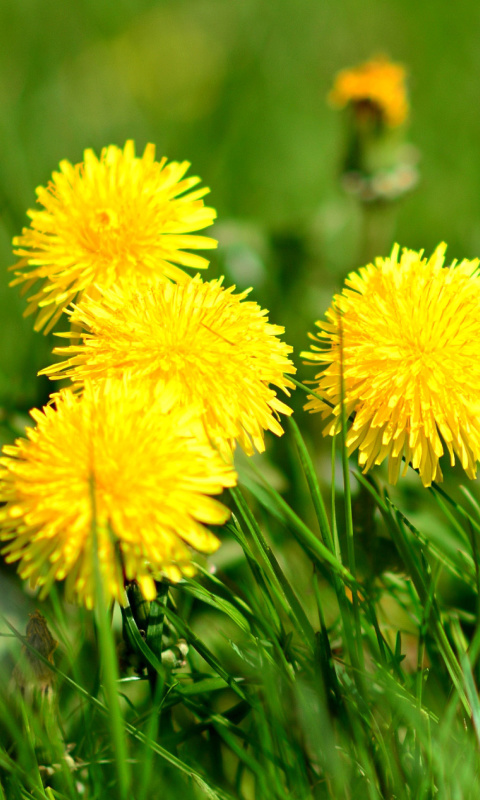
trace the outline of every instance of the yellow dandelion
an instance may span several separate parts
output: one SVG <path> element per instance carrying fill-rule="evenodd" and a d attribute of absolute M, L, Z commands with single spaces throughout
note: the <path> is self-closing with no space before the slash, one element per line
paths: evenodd
<path fill-rule="evenodd" d="M 65 308 L 78 294 L 89 290 L 95 283 L 111 287 L 118 279 L 141 280 L 161 277 L 181 281 L 187 276 L 181 267 L 205 268 L 209 264 L 205 258 L 184 250 L 215 248 L 215 239 L 191 233 L 211 225 L 216 216 L 215 209 L 205 206 L 202 197 L 210 191 L 207 187 L 190 191 L 200 181 L 198 177 L 184 177 L 190 165 L 186 162 L 155 161 L 155 145 L 148 144 L 142 157 L 135 157 L 134 142 L 128 141 L 123 150 L 113 145 L 103 148 L 99 159 L 91 149 L 84 151 L 84 162 L 74 165 L 65 160 L 60 163 L 60 172 L 54 172 L 48 187 L 37 187 L 37 201 L 42 208 L 28 211 L 32 223 L 13 242 L 20 260 L 14 267 L 16 276 L 11 285 L 22 284 L 25 292 L 40 280 L 41 286 L 28 300 L 26 315 L 39 311 L 34 329 L 51 329 Z"/>
<path fill-rule="evenodd" d="M 95 540 L 105 595 L 124 603 L 124 580 L 137 580 L 146 599 L 155 597 L 155 578 L 162 574 L 175 581 L 194 572 L 190 547 L 206 554 L 216 550 L 220 542 L 206 526 L 224 524 L 230 512 L 211 496 L 236 483 L 236 474 L 196 431 L 197 424 L 191 413 L 179 410 L 167 388 L 155 403 L 126 381 L 87 383 L 81 396 L 65 389 L 55 396 L 55 404 L 30 412 L 37 426 L 27 429 L 27 438 L 18 439 L 14 445 L 3 447 L 4 458 L 0 459 L 0 501 L 6 504 L 0 511 L 0 539 L 9 540 L 3 551 L 7 562 L 19 562 L 18 573 L 46 594 L 54 581 L 66 580 L 66 597 L 92 608 L 96 599 L 94 547 Z"/>
<path fill-rule="evenodd" d="M 342 108 L 351 103 L 357 106 L 361 105 L 370 104 L 379 112 L 384 122 L 390 127 L 397 127 L 404 123 L 408 115 L 409 107 L 405 83 L 406 73 L 402 65 L 391 62 L 384 57 L 378 57 L 353 68 L 340 71 L 337 75 L 332 89 L 329 95 L 329 101 L 336 107 Z"/>
<path fill-rule="evenodd" d="M 294 386 L 284 373 L 294 373 L 295 369 L 288 356 L 293 349 L 278 338 L 285 328 L 268 323 L 267 312 L 254 302 L 244 300 L 249 292 L 234 294 L 235 287 L 223 288 L 221 279 L 203 283 L 198 276 L 180 284 L 164 283 L 138 290 L 126 285 L 105 289 L 100 300 L 87 298 L 70 312 L 72 323 L 85 329 L 81 342 L 65 348 L 57 348 L 53 351 L 69 359 L 42 371 L 52 378 L 68 377 L 80 383 L 89 378 L 120 376 L 127 371 L 143 383 L 148 380 L 152 386 L 166 382 L 178 397 L 178 402 L 186 406 L 193 404 L 204 408 L 203 419 L 208 436 L 227 454 L 237 439 L 247 453 L 264 450 L 264 431 L 269 430 L 278 435 L 284 433 L 277 417 L 279 413 L 290 414 L 292 410 L 279 399 L 273 387 L 278 387 L 286 393 Z M 76 334 L 60 334 L 68 337 Z"/>
<path fill-rule="evenodd" d="M 480 278 L 477 259 L 444 266 L 446 245 L 440 244 L 428 260 L 421 252 L 404 249 L 400 258 L 398 244 L 393 248 L 391 256 L 350 274 L 341 294 L 336 296 L 324 322 L 316 322 L 321 332 L 310 336 L 317 344 L 301 356 L 326 366 L 317 376 L 316 392 L 335 407 L 333 411 L 313 395 L 304 408 L 330 419 L 323 433 L 331 435 L 339 429 L 342 369 L 346 415 L 355 415 L 346 437 L 349 452 L 359 449 L 359 463 L 365 471 L 389 458 L 389 482 L 396 483 L 403 459 L 417 469 L 425 486 L 442 479 L 439 459 L 447 448 L 452 466 L 456 455 L 469 477 L 475 478 L 480 449 Z"/>

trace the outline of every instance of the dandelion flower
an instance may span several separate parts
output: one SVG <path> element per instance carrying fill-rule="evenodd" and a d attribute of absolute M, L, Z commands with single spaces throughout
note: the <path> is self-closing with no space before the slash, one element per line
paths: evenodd
<path fill-rule="evenodd" d="M 161 277 L 181 281 L 187 276 L 182 267 L 204 268 L 209 265 L 207 259 L 184 250 L 215 248 L 217 243 L 214 239 L 191 233 L 211 225 L 217 214 L 213 208 L 205 207 L 202 198 L 210 190 L 206 188 L 191 190 L 201 180 L 196 177 L 184 178 L 189 162 L 155 161 L 155 145 L 148 144 L 142 157 L 136 157 L 133 142 L 128 140 L 123 150 L 113 145 L 103 148 L 99 159 L 91 149 L 84 151 L 84 162 L 74 165 L 64 159 L 48 186 L 37 188 L 37 201 L 42 208 L 28 211 L 32 223 L 13 242 L 20 260 L 14 267 L 16 276 L 11 285 L 22 284 L 26 293 L 40 280 L 41 288 L 28 298 L 27 315 L 39 311 L 34 329 L 51 329 L 65 308 L 78 294 L 89 290 L 94 283 L 111 287 L 118 279 L 141 280 Z"/>
<path fill-rule="evenodd" d="M 140 390 L 124 381 L 107 381 L 94 384 L 87 383 L 81 397 L 67 388 L 55 396 L 55 405 L 30 412 L 37 426 L 27 429 L 27 437 L 3 448 L 4 457 L 0 461 L 0 500 L 6 504 L 0 511 L 0 539 L 9 540 L 3 551 L 7 562 L 19 562 L 19 575 L 47 593 L 54 581 L 66 579 L 66 597 L 92 608 L 95 602 L 95 541 L 105 596 L 124 602 L 124 580 L 136 580 L 147 600 L 155 597 L 154 578 L 162 574 L 175 581 L 194 572 L 190 547 L 207 554 L 216 550 L 220 542 L 206 526 L 224 524 L 230 512 L 211 496 L 236 483 L 236 473 L 196 432 L 196 423 L 190 413 L 176 409 L 172 394 L 165 390 L 154 405 Z"/>
<path fill-rule="evenodd" d="M 361 109 L 367 105 L 372 106 L 379 114 L 387 126 L 394 128 L 404 123 L 408 115 L 409 108 L 405 83 L 406 73 L 402 65 L 391 62 L 384 57 L 378 57 L 355 67 L 340 71 L 337 75 L 332 89 L 329 95 L 329 100 L 333 106 L 341 108 L 351 104 Z"/>
<path fill-rule="evenodd" d="M 315 377 L 318 382 L 315 390 L 326 402 L 312 396 L 305 408 L 313 412 L 320 411 L 324 419 L 330 418 L 324 434 L 332 434 L 339 429 L 342 369 L 346 415 L 355 414 L 346 436 L 349 452 L 359 449 L 359 463 L 365 472 L 389 457 L 389 482 L 396 483 L 403 459 L 417 469 L 425 486 L 442 479 L 439 459 L 447 448 L 452 466 L 456 455 L 469 477 L 475 479 L 480 450 L 480 279 L 477 259 L 444 266 L 446 245 L 440 244 L 428 260 L 421 252 L 404 249 L 400 257 L 398 244 L 390 256 L 349 275 L 342 293 L 336 296 L 324 322 L 316 322 L 321 332 L 309 335 L 317 344 L 302 356 L 326 367 Z"/>
<path fill-rule="evenodd" d="M 211 440 L 227 454 L 237 439 L 247 453 L 264 450 L 264 429 L 281 436 L 283 431 L 278 420 L 279 413 L 290 414 L 292 410 L 279 400 L 272 385 L 286 392 L 294 386 L 284 374 L 296 372 L 288 355 L 293 349 L 278 338 L 285 328 L 269 324 L 266 314 L 255 302 L 245 301 L 248 292 L 234 294 L 235 287 L 223 288 L 220 280 L 204 282 L 197 276 L 180 284 L 164 283 L 138 290 L 125 285 L 105 290 L 100 300 L 85 298 L 71 313 L 71 323 L 85 329 L 81 342 L 65 348 L 56 348 L 54 352 L 70 358 L 66 361 L 43 370 L 51 378 L 70 377 L 73 381 L 82 383 L 85 379 L 120 376 L 128 371 L 142 383 L 148 381 L 153 386 L 166 382 L 177 393 L 178 402 L 186 406 L 193 404 L 203 408 L 205 428 Z M 67 333 L 61 336 L 79 335 Z"/>

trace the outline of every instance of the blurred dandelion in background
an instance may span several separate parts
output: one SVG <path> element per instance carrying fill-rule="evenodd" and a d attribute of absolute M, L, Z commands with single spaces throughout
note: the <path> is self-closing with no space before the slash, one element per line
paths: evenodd
<path fill-rule="evenodd" d="M 406 70 L 402 65 L 391 62 L 385 57 L 378 57 L 352 68 L 341 70 L 337 75 L 332 89 L 329 94 L 329 100 L 334 107 L 343 108 L 351 103 L 355 114 L 359 117 L 370 115 L 375 117 L 378 123 L 392 127 L 396 127 L 406 122 L 409 111 L 409 105 L 406 87 Z"/>
<path fill-rule="evenodd" d="M 223 525 L 231 512 L 211 496 L 236 484 L 236 473 L 199 434 L 196 413 L 176 408 L 174 395 L 166 389 L 154 403 L 138 386 L 124 381 L 101 381 L 96 384 L 87 383 L 81 397 L 66 389 L 55 396 L 55 404 L 30 412 L 37 426 L 27 429 L 27 438 L 17 439 L 14 445 L 4 447 L 0 475 L 0 500 L 6 504 L 0 511 L 0 538 L 9 541 L 2 551 L 7 562 L 19 562 L 18 573 L 34 586 L 42 587 L 41 597 L 48 593 L 53 582 L 66 579 L 66 597 L 92 608 L 96 602 L 94 542 L 96 538 L 99 566 L 106 596 L 125 604 L 124 581 L 136 580 L 145 598 L 155 598 L 155 578 L 165 576 L 174 581 L 195 573 L 190 547 L 207 554 L 217 550 L 220 541 L 205 525 Z"/>
<path fill-rule="evenodd" d="M 387 204 L 398 199 L 415 187 L 418 180 L 417 162 L 419 152 L 405 141 L 405 129 L 409 120 L 410 108 L 406 81 L 407 73 L 403 65 L 392 62 L 386 56 L 379 56 L 352 68 L 341 70 L 336 77 L 327 99 L 333 107 L 346 110 L 347 124 L 347 144 L 342 167 L 342 183 L 345 190 L 367 204 Z"/>
<path fill-rule="evenodd" d="M 304 408 L 329 420 L 323 435 L 332 435 L 341 428 L 342 372 L 346 414 L 356 414 L 348 432 L 346 443 L 350 453 L 358 448 L 360 465 L 365 471 L 389 458 L 389 482 L 396 483 L 404 459 L 406 470 L 409 463 L 419 471 L 424 487 L 442 479 L 439 460 L 447 448 L 452 466 L 456 455 L 471 480 L 476 477 L 476 463 L 480 457 L 480 288 L 479 259 L 467 260 L 444 267 L 446 245 L 440 244 L 428 260 L 421 252 L 394 247 L 391 255 L 350 274 L 341 294 L 336 295 L 324 321 L 317 322 L 320 333 L 310 334 L 312 351 L 301 353 L 312 364 L 323 364 L 326 368 L 317 375 L 315 390 L 326 402 L 312 396 Z"/>
<path fill-rule="evenodd" d="M 291 414 L 291 409 L 277 397 L 274 386 L 287 394 L 294 386 L 287 376 L 296 371 L 290 358 L 292 348 L 279 338 L 285 328 L 268 323 L 267 311 L 254 302 L 245 300 L 249 291 L 234 294 L 235 287 L 223 288 L 221 279 L 204 282 L 198 276 L 178 284 L 166 282 L 140 290 L 124 285 L 105 290 L 99 299 L 86 298 L 69 313 L 72 324 L 84 330 L 81 343 L 55 349 L 55 353 L 68 357 L 67 361 L 49 367 L 41 372 L 52 378 L 70 377 L 76 383 L 108 376 L 120 377 L 127 372 L 134 378 L 133 386 L 149 384 L 157 394 L 167 384 L 181 406 L 198 406 L 202 408 L 205 428 L 212 442 L 228 457 L 237 440 L 248 454 L 264 450 L 264 431 L 269 430 L 278 435 L 283 433 L 278 414 Z"/>
<path fill-rule="evenodd" d="M 209 261 L 201 256 L 184 250 L 216 248 L 215 239 L 194 233 L 212 224 L 216 216 L 215 210 L 204 205 L 203 197 L 210 191 L 206 187 L 192 190 L 201 180 L 197 177 L 185 177 L 190 162 L 155 161 L 155 146 L 148 143 L 142 157 L 136 157 L 133 141 L 128 141 L 123 150 L 113 145 L 103 148 L 99 159 L 92 150 L 85 150 L 83 163 L 73 165 L 64 159 L 48 186 L 37 188 L 37 201 L 42 208 L 28 211 L 32 223 L 14 241 L 15 253 L 21 259 L 14 267 L 16 276 L 11 285 L 21 284 L 26 293 L 40 280 L 42 287 L 29 297 L 26 315 L 38 312 L 34 329 L 51 329 L 67 305 L 81 293 L 92 291 L 95 285 L 110 286 L 122 277 L 134 282 L 162 278 L 184 281 L 187 276 L 182 267 L 207 268 Z"/>

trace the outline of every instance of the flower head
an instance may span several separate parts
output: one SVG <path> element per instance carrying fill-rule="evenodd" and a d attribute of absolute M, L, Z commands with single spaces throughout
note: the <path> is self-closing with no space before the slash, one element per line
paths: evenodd
<path fill-rule="evenodd" d="M 103 291 L 100 301 L 87 297 L 71 312 L 71 323 L 87 330 L 82 335 L 83 342 L 53 351 L 70 358 L 66 361 L 42 371 L 53 378 L 68 377 L 81 384 L 85 379 L 121 375 L 128 372 L 143 384 L 148 381 L 152 387 L 166 383 L 177 394 L 179 404 L 200 406 L 204 409 L 203 419 L 208 436 L 226 453 L 237 439 L 247 453 L 252 453 L 252 444 L 259 451 L 264 450 L 264 430 L 268 429 L 280 436 L 283 432 L 278 420 L 278 413 L 291 414 L 291 409 L 279 400 L 271 385 L 286 391 L 294 386 L 284 375 L 296 371 L 288 355 L 293 349 L 277 338 L 285 329 L 268 323 L 265 312 L 254 302 L 244 301 L 248 292 L 234 294 L 235 287 L 223 288 L 220 280 L 204 282 L 197 276 L 180 284 L 164 283 L 138 290 L 125 285 Z"/>
<path fill-rule="evenodd" d="M 408 101 L 405 84 L 406 73 L 403 66 L 392 62 L 383 57 L 378 57 L 355 67 L 340 71 L 337 75 L 329 97 L 331 104 L 340 108 L 353 104 L 360 109 L 367 105 L 371 105 L 380 115 L 381 119 L 390 127 L 397 127 L 405 121 L 408 115 Z"/>
<path fill-rule="evenodd" d="M 216 248 L 216 240 L 191 233 L 211 225 L 217 214 L 213 208 L 205 207 L 202 198 L 210 190 L 206 188 L 189 191 L 201 180 L 196 177 L 184 178 L 189 162 L 155 161 L 155 145 L 148 144 L 142 157 L 136 157 L 133 142 L 128 140 L 123 150 L 113 145 L 103 148 L 99 159 L 91 149 L 84 152 L 84 162 L 74 165 L 64 159 L 48 186 L 37 188 L 37 201 L 42 208 L 28 211 L 32 223 L 14 240 L 15 252 L 21 259 L 15 266 L 16 276 L 11 285 L 23 284 L 26 292 L 39 280 L 42 286 L 28 298 L 27 314 L 39 311 L 34 329 L 51 329 L 65 308 L 79 293 L 88 292 L 94 284 L 111 286 L 124 276 L 132 280 L 167 278 L 180 281 L 187 277 L 182 267 L 204 268 L 209 265 L 207 259 L 184 250 Z"/>
<path fill-rule="evenodd" d="M 469 477 L 474 479 L 480 452 L 480 279 L 477 259 L 443 267 L 446 246 L 442 243 L 428 260 L 421 252 L 404 249 L 399 259 L 399 247 L 395 246 L 390 256 L 349 275 L 342 293 L 336 296 L 324 322 L 316 322 L 321 332 L 310 337 L 318 343 L 303 355 L 312 363 L 322 363 L 326 368 L 316 376 L 318 383 L 315 390 L 326 402 L 312 396 L 306 406 L 309 411 L 320 411 L 329 422 L 323 433 L 332 434 L 339 429 L 342 389 L 342 371 L 346 416 L 355 415 L 347 436 L 349 452 L 359 449 L 359 463 L 365 470 L 389 457 L 389 482 L 396 483 L 403 458 L 418 470 L 425 487 L 442 478 L 439 460 L 447 447 L 452 465 L 456 454 Z"/>
<path fill-rule="evenodd" d="M 87 383 L 81 396 L 65 389 L 55 397 L 55 404 L 30 412 L 37 426 L 27 429 L 27 438 L 17 440 L 13 446 L 5 446 L 0 464 L 0 501 L 7 503 L 0 511 L 0 539 L 9 540 L 3 551 L 8 562 L 19 561 L 19 574 L 47 593 L 53 581 L 66 579 L 66 596 L 92 607 L 95 601 L 95 544 L 105 595 L 124 603 L 124 580 L 137 580 L 146 599 L 155 597 L 154 577 L 163 574 L 173 580 L 193 574 L 190 547 L 207 554 L 217 549 L 219 541 L 205 525 L 224 524 L 230 512 L 211 496 L 236 483 L 236 472 L 197 433 L 198 425 L 192 414 L 175 408 L 173 395 L 166 389 L 155 403 L 125 381 L 108 381 L 95 384 Z"/>

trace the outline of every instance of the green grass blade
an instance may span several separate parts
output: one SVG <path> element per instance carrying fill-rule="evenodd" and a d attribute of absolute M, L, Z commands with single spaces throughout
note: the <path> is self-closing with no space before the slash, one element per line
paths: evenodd
<path fill-rule="evenodd" d="M 321 401 L 323 403 L 333 409 L 335 408 L 334 404 L 333 404 L 327 399 L 318 393 L 314 391 L 311 387 L 304 384 L 298 381 L 294 378 L 289 376 L 289 380 L 294 383 L 296 387 L 300 389 L 308 395 L 310 395 Z"/>
<path fill-rule="evenodd" d="M 149 665 L 161 676 L 163 681 L 165 674 L 165 669 L 162 664 L 161 659 L 157 655 L 150 647 L 146 640 L 142 637 L 139 631 L 131 609 L 130 607 L 121 607 L 122 616 L 127 632 L 129 638 L 137 652 L 141 654 Z"/>
<path fill-rule="evenodd" d="M 99 634 L 99 641 L 105 693 L 109 709 L 109 721 L 112 738 L 118 782 L 118 792 L 121 800 L 129 799 L 131 780 L 130 769 L 124 730 L 124 724 L 117 687 L 119 675 L 114 639 L 106 604 L 98 554 L 97 523 L 95 491 L 95 486 L 92 478 L 90 489 L 92 516 L 91 528 L 95 583 L 95 618 Z"/>
<path fill-rule="evenodd" d="M 187 764 L 150 738 L 129 722 L 124 721 L 124 730 L 135 740 L 148 747 L 168 763 L 200 785 L 208 786 L 212 796 L 221 800 L 235 800 L 227 790 L 214 788 L 207 784 L 203 776 L 193 767 Z M 11 632 L 46 666 L 65 683 L 70 685 L 75 691 L 103 715 L 108 717 L 110 713 L 110 708 L 88 692 L 88 691 L 69 676 L 49 661 L 36 648 L 32 647 L 28 641 L 9 621 L 1 612 L 0 617 Z"/>
<path fill-rule="evenodd" d="M 178 584 L 177 589 L 181 592 L 185 592 L 198 599 L 208 605 L 227 615 L 244 633 L 251 634 L 251 624 L 244 613 L 241 612 L 236 605 L 210 591 L 193 579 L 188 579 Z M 249 608 L 249 616 L 252 621 L 253 613 Z"/>
<path fill-rule="evenodd" d="M 301 463 L 307 482 L 323 540 L 332 553 L 334 552 L 334 547 L 332 534 L 325 507 L 317 478 L 309 452 L 296 422 L 291 416 L 288 421 L 291 428 Z"/>
<path fill-rule="evenodd" d="M 241 494 L 234 498 L 238 510 L 239 516 L 249 534 L 254 546 L 253 549 L 243 530 L 239 520 L 232 514 L 234 525 L 231 529 L 234 536 L 244 551 L 251 570 L 262 593 L 262 598 L 268 610 L 268 615 L 277 631 L 283 631 L 279 615 L 275 607 L 275 600 L 283 610 L 288 614 L 288 607 L 282 594 L 278 589 L 274 573 L 262 545 L 263 537 L 253 516 Z"/>
<path fill-rule="evenodd" d="M 343 477 L 345 526 L 347 545 L 347 559 L 350 572 L 356 579 L 356 570 L 354 540 L 349 463 L 347 444 L 347 424 L 345 408 L 345 395 L 343 349 L 343 331 L 341 315 L 338 310 L 338 319 L 340 334 L 341 409 L 341 448 Z M 352 587 L 352 600 L 355 635 L 351 650 L 355 655 L 355 673 L 358 683 L 358 688 L 361 689 L 361 676 L 364 670 L 364 660 L 358 596 L 356 587 Z"/>
<path fill-rule="evenodd" d="M 479 534 L 480 532 L 480 522 L 469 514 L 462 506 L 449 496 L 447 492 L 440 487 L 437 483 L 433 482 L 429 490 L 431 492 L 437 494 L 448 502 L 457 512 L 460 515 L 470 523 Z"/>
<path fill-rule="evenodd" d="M 191 629 L 173 610 L 166 606 L 165 610 L 165 614 L 167 618 L 175 628 L 178 634 L 188 642 L 220 677 L 224 679 L 227 684 L 242 700 L 251 701 L 246 695 L 236 679 L 229 674 L 222 666 L 216 657 L 210 650 L 194 633 Z"/>
<path fill-rule="evenodd" d="M 305 640 L 309 645 L 312 652 L 315 648 L 315 632 L 298 598 L 282 570 L 275 556 L 268 546 L 268 554 L 276 576 L 294 616 L 305 636 Z"/>
<path fill-rule="evenodd" d="M 426 577 L 423 572 L 418 555 L 405 532 L 401 518 L 394 516 L 391 509 L 384 517 L 394 542 L 404 562 L 407 571 L 410 575 L 421 602 L 425 605 L 429 600 L 429 589 Z M 469 704 L 462 683 L 462 672 L 443 627 L 440 614 L 434 596 L 432 600 L 432 616 L 430 629 L 460 699 L 467 713 L 471 714 Z M 389 499 L 387 495 L 387 505 L 389 505 Z"/>
<path fill-rule="evenodd" d="M 384 501 L 369 481 L 360 473 L 355 473 L 357 479 L 371 494 L 382 513 L 388 513 L 388 508 L 391 507 L 412 533 L 422 546 L 429 553 L 450 572 L 457 577 L 463 580 L 467 580 L 472 586 L 476 586 L 476 572 L 475 563 L 471 556 L 461 550 L 447 552 L 441 548 L 418 529 L 398 508 L 390 499 L 388 506 Z"/>
<path fill-rule="evenodd" d="M 351 574 L 309 528 L 305 524 L 290 507 L 277 491 L 272 487 L 268 483 L 264 482 L 268 492 L 275 500 L 284 514 L 291 528 L 292 533 L 302 546 L 316 562 L 324 566 L 325 562 L 330 565 L 341 578 L 350 584 L 355 585 L 355 579 Z M 238 489 L 231 490 L 235 499 L 241 495 Z M 263 482 L 263 476 L 256 470 L 255 472 Z"/>

